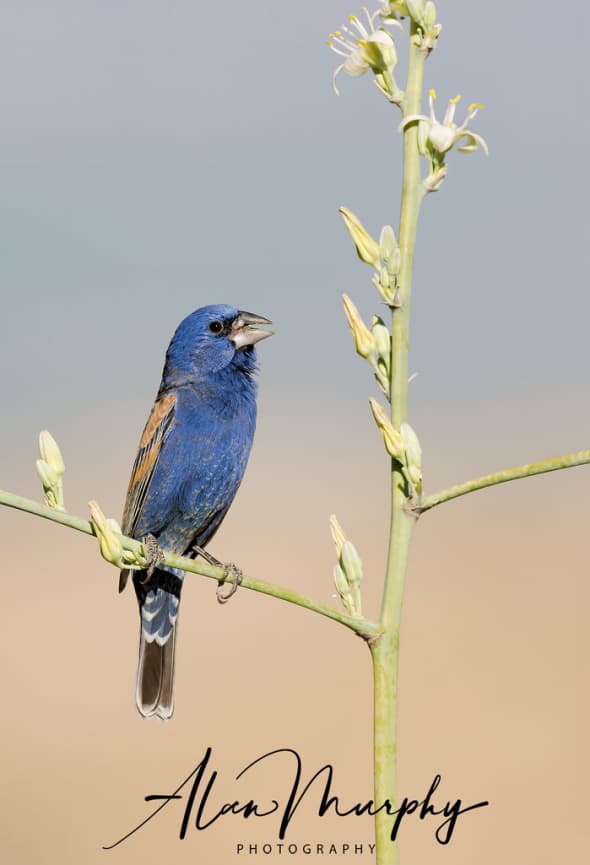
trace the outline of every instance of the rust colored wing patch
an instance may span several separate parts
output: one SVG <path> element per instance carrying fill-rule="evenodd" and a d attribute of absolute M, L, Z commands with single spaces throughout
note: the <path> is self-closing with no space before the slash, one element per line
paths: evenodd
<path fill-rule="evenodd" d="M 122 524 L 123 534 L 132 535 L 153 475 L 159 456 L 163 439 L 173 417 L 176 398 L 175 394 L 171 393 L 158 400 L 154 405 L 141 438 L 128 489 Z"/>

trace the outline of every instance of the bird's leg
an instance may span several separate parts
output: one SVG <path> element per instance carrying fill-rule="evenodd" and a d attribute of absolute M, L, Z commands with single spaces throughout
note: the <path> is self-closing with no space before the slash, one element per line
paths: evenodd
<path fill-rule="evenodd" d="M 147 583 L 153 575 L 156 568 L 165 565 L 165 558 L 163 552 L 154 535 L 148 534 L 141 540 L 147 557 L 147 574 L 142 583 Z"/>
<path fill-rule="evenodd" d="M 223 579 L 218 583 L 216 595 L 217 601 L 221 604 L 225 603 L 234 595 L 242 581 L 243 577 L 243 573 L 241 569 L 237 567 L 234 563 L 225 563 L 223 566 Z M 230 584 L 228 592 L 225 594 L 222 593 L 222 588 L 228 576 L 232 575 L 233 580 Z"/>
<path fill-rule="evenodd" d="M 243 571 L 233 563 L 223 563 L 200 547 L 195 545 L 191 548 L 195 553 L 203 558 L 210 564 L 223 569 L 223 577 L 218 583 L 216 597 L 220 604 L 226 603 L 235 593 L 243 578 Z M 234 578 L 230 584 L 228 592 L 224 594 L 222 588 L 225 582 L 230 575 Z"/>

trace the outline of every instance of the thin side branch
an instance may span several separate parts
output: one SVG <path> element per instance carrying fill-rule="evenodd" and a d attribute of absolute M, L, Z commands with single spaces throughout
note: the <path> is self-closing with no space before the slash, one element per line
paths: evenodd
<path fill-rule="evenodd" d="M 241 583 L 242 587 L 277 598 L 310 610 L 340 623 L 344 625 L 366 639 L 376 636 L 380 633 L 379 625 L 364 618 L 355 618 L 288 589 L 248 576 L 244 576 Z M 95 536 L 94 527 L 90 521 L 47 506 L 9 492 L 0 490 L 0 504 L 26 512 L 47 519 L 91 536 Z M 164 551 L 165 563 L 171 567 L 219 581 L 224 579 L 224 570 L 202 561 L 180 556 Z M 143 555 L 143 545 L 137 540 L 123 536 L 123 548 Z M 233 582 L 233 576 L 226 576 L 227 583 Z"/>
<path fill-rule="evenodd" d="M 453 499 L 484 488 L 514 480 L 590 463 L 590 450 L 584 450 L 567 455 L 503 470 L 456 485 L 437 493 L 424 497 L 422 501 L 411 509 L 414 513 L 420 514 L 438 505 Z"/>

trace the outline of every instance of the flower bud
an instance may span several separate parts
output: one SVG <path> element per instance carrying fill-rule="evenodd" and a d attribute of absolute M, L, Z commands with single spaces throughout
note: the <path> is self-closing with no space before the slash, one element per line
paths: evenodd
<path fill-rule="evenodd" d="M 404 443 L 405 453 L 405 464 L 407 471 L 408 477 L 418 493 L 420 493 L 422 488 L 422 450 L 417 435 L 411 426 L 406 423 L 401 423 L 400 432 Z"/>
<path fill-rule="evenodd" d="M 435 25 L 437 12 L 435 4 L 432 0 L 428 0 L 425 4 L 424 11 L 424 23 L 427 29 L 431 28 Z"/>
<path fill-rule="evenodd" d="M 378 30 L 370 35 L 368 39 L 361 42 L 364 58 L 375 74 L 382 74 L 387 72 L 391 72 L 397 63 L 397 56 L 394 41 L 390 34 L 384 30 Z"/>
<path fill-rule="evenodd" d="M 333 573 L 334 583 L 338 594 L 347 612 L 352 616 L 356 615 L 354 599 L 347 581 L 344 572 L 338 563 L 334 568 Z"/>
<path fill-rule="evenodd" d="M 393 253 L 398 247 L 398 245 L 394 230 L 391 225 L 387 225 L 382 228 L 379 241 L 380 257 L 381 261 L 385 264 L 389 261 Z"/>
<path fill-rule="evenodd" d="M 65 471 L 65 466 L 61 452 L 55 440 L 46 429 L 39 434 L 39 446 L 41 458 L 50 466 L 58 477 L 62 476 Z"/>
<path fill-rule="evenodd" d="M 106 518 L 99 506 L 95 501 L 89 501 L 89 507 L 91 515 L 91 519 L 98 542 L 101 554 L 105 560 L 117 567 L 121 567 L 124 563 L 122 539 L 121 534 L 114 529 L 113 525 L 115 521 Z"/>
<path fill-rule="evenodd" d="M 369 401 L 372 413 L 376 423 L 382 435 L 386 449 L 389 455 L 400 462 L 403 462 L 404 454 L 404 442 L 399 432 L 395 429 L 384 408 L 374 399 L 370 397 Z"/>
<path fill-rule="evenodd" d="M 359 586 L 363 575 L 362 570 L 362 562 L 353 544 L 347 540 L 342 546 L 340 559 L 342 569 L 346 577 L 348 584 L 352 586 Z"/>
<path fill-rule="evenodd" d="M 409 14 L 416 23 L 422 25 L 424 24 L 425 8 L 425 0 L 406 0 L 406 4 Z"/>
<path fill-rule="evenodd" d="M 375 240 L 370 236 L 354 213 L 345 207 L 340 207 L 339 211 L 343 218 L 347 229 L 355 245 L 358 256 L 362 261 L 375 267 L 379 260 L 379 247 Z"/>
<path fill-rule="evenodd" d="M 424 187 L 427 192 L 434 192 L 438 190 L 446 178 L 448 167 L 445 163 L 439 169 L 429 175 L 424 181 Z"/>
<path fill-rule="evenodd" d="M 44 489 L 50 489 L 57 485 L 58 477 L 53 468 L 43 459 L 38 459 L 36 462 L 36 470 Z"/>
<path fill-rule="evenodd" d="M 372 334 L 374 339 L 376 352 L 379 357 L 386 361 L 388 367 L 391 353 L 391 336 L 389 330 L 380 317 L 374 315 L 372 325 Z"/>
<path fill-rule="evenodd" d="M 345 535 L 335 515 L 331 515 L 329 520 L 331 533 L 334 544 L 336 548 L 337 557 L 340 558 L 342 547 L 346 539 Z"/>
<path fill-rule="evenodd" d="M 366 359 L 372 356 L 375 350 L 375 346 L 373 336 L 364 323 L 361 318 L 357 308 L 345 293 L 342 297 L 345 312 L 353 337 L 357 353 L 362 357 Z"/>
<path fill-rule="evenodd" d="M 429 137 L 430 127 L 429 123 L 423 120 L 419 120 L 417 128 L 417 143 L 419 152 L 422 156 L 426 156 L 428 152 L 427 146 Z"/>

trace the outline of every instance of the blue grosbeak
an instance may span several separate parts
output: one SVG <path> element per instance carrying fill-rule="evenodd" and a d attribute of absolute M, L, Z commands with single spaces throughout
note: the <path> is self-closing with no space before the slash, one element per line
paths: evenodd
<path fill-rule="evenodd" d="M 194 547 L 203 548 L 217 531 L 235 496 L 243 476 L 251 449 L 256 421 L 255 343 L 272 333 L 252 326 L 271 323 L 268 319 L 225 305 L 212 305 L 198 309 L 182 321 L 170 342 L 158 395 L 141 438 L 128 489 L 122 524 L 124 534 L 140 539 L 151 536 L 161 548 L 182 555 L 195 555 Z M 175 635 L 183 572 L 153 562 L 148 570 L 133 571 L 133 581 L 140 609 L 140 640 L 136 695 L 137 710 L 145 717 L 169 718 L 173 711 L 173 686 Z M 124 589 L 130 571 L 121 571 L 119 591 Z"/>

